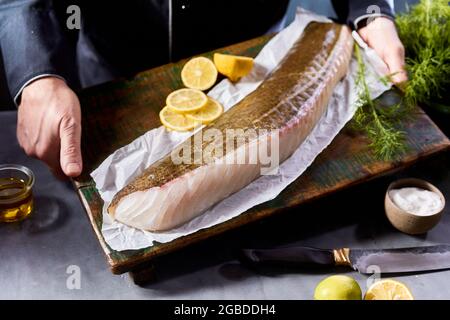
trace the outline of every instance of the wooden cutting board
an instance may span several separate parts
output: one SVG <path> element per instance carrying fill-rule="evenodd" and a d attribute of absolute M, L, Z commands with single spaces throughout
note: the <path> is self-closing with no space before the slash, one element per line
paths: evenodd
<path fill-rule="evenodd" d="M 276 199 L 253 208 L 233 219 L 167 243 L 158 243 L 148 248 L 118 252 L 109 248 L 101 234 L 102 216 L 102 201 L 89 174 L 109 155 L 118 148 L 124 146 L 149 130 L 160 126 L 158 114 L 169 92 L 182 87 L 180 73 L 185 60 L 165 65 L 138 74 L 130 79 L 125 79 L 90 88 L 80 93 L 83 116 L 83 135 L 82 146 L 84 162 L 84 171 L 74 184 L 94 230 L 107 257 L 108 262 L 113 273 L 118 274 L 130 271 L 143 270 L 143 266 L 151 264 L 152 259 L 210 237 L 277 213 L 286 208 L 295 206 L 407 166 L 421 159 L 450 147 L 450 141 L 425 114 L 421 109 L 417 107 L 417 116 L 405 125 L 408 149 L 397 161 L 384 162 L 375 158 L 368 148 L 368 142 L 365 137 L 346 128 L 336 137 L 331 145 L 320 155 L 306 172 L 279 195 Z M 223 53 L 239 54 L 254 57 L 271 37 L 264 36 L 218 50 Z M 138 274 L 148 276 L 147 271 Z M 211 57 L 211 52 L 204 55 Z"/>

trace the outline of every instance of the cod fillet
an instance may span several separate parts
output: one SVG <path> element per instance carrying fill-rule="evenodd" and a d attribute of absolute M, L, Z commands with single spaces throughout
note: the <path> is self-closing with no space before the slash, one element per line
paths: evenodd
<path fill-rule="evenodd" d="M 333 23 L 313 23 L 309 24 L 279 65 L 260 86 L 216 120 L 175 148 L 174 152 L 179 152 L 188 144 L 194 146 L 197 136 L 209 128 L 224 134 L 227 129 L 259 130 L 263 129 L 269 132 L 278 131 L 279 150 L 268 150 L 268 153 L 278 152 L 280 163 L 288 158 L 308 136 L 325 111 L 335 86 L 346 73 L 352 52 L 353 41 L 349 29 L 345 26 Z M 179 226 L 196 217 L 215 204 L 243 188 L 260 176 L 262 165 L 260 161 L 234 164 L 218 160 L 230 159 L 267 145 L 275 137 L 269 133 L 264 139 L 259 136 L 246 139 L 245 143 L 228 147 L 224 140 L 217 143 L 223 144 L 222 154 L 218 152 L 211 152 L 207 161 L 188 163 L 175 163 L 170 153 L 150 166 L 115 195 L 108 208 L 108 213 L 118 221 L 135 228 L 152 231 L 163 231 Z M 203 141 L 199 148 L 192 148 L 192 160 L 198 152 L 211 147 L 207 141 Z"/>

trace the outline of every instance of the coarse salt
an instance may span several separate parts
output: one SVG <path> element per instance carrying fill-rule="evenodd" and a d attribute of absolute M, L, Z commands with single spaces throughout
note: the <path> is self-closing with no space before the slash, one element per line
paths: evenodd
<path fill-rule="evenodd" d="M 442 201 L 440 197 L 437 193 L 427 190 L 419 188 L 413 187 L 405 187 L 405 188 L 390 190 L 389 195 L 393 202 L 400 208 L 410 213 L 420 216 L 426 216 L 434 214 L 442 208 Z"/>

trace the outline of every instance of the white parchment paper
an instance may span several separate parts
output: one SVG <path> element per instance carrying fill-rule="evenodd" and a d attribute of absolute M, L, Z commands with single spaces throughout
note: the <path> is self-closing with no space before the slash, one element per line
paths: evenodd
<path fill-rule="evenodd" d="M 112 220 L 105 211 L 113 196 L 133 178 L 154 162 L 171 151 L 175 146 L 189 137 L 192 133 L 169 132 L 162 127 L 151 130 L 127 145 L 117 150 L 106 159 L 91 175 L 104 202 L 102 232 L 105 240 L 111 248 L 117 251 L 142 248 L 152 246 L 154 241 L 164 243 L 226 221 L 244 212 L 254 206 L 272 199 L 303 173 L 319 153 L 325 149 L 344 126 L 354 116 L 357 100 L 357 92 L 354 81 L 357 68 L 356 60 L 352 59 L 348 74 L 336 87 L 326 112 L 308 137 L 290 158 L 281 164 L 278 174 L 262 176 L 243 189 L 217 204 L 198 217 L 179 227 L 165 232 L 148 232 L 132 228 Z M 225 79 L 215 86 L 208 95 L 221 102 L 226 110 L 231 107 L 255 89 L 278 64 L 301 34 L 308 23 L 312 21 L 331 22 L 325 17 L 316 15 L 298 7 L 295 20 L 286 28 L 269 41 L 255 59 L 255 67 L 249 75 L 234 84 Z M 380 58 L 369 48 L 365 47 L 363 52 L 367 65 L 367 80 L 373 99 L 390 88 L 378 80 L 378 75 L 384 74 L 386 68 Z"/>

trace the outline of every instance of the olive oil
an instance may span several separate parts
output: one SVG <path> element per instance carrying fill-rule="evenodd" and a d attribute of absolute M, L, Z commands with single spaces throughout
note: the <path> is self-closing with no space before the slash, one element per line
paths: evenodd
<path fill-rule="evenodd" d="M 22 220 L 29 216 L 33 210 L 33 198 L 31 189 L 29 184 L 27 184 L 24 180 L 13 177 L 0 177 L 0 222 L 14 222 Z"/>

